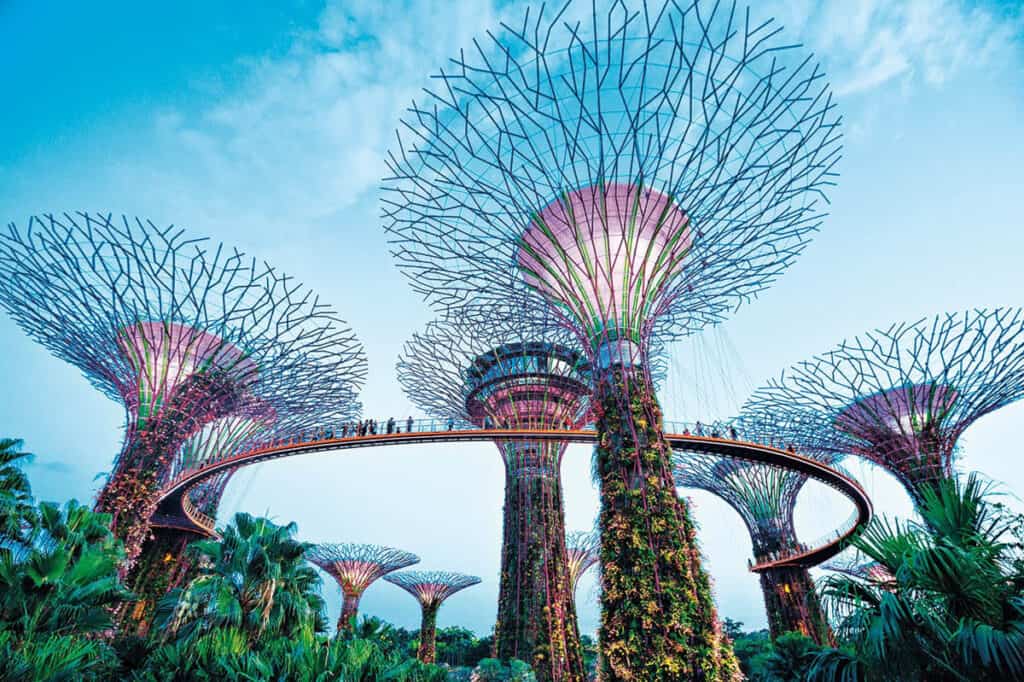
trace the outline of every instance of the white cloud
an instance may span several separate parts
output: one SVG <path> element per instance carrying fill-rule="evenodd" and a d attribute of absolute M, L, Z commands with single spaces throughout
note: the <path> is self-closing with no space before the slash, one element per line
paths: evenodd
<path fill-rule="evenodd" d="M 522 6 L 495 8 L 494 0 L 453 3 L 441 0 L 407 1 L 401 3 L 329 2 L 315 27 L 298 33 L 284 57 L 252 59 L 243 65 L 241 84 L 195 111 L 162 112 L 156 119 L 155 155 L 120 163 L 118 173 L 133 187 L 140 177 L 149 177 L 153 203 L 164 204 L 168 195 L 175 196 L 174 214 L 187 215 L 190 222 L 212 226 L 234 222 L 307 224 L 345 211 L 376 187 L 385 170 L 384 159 L 402 111 L 450 56 L 498 26 L 501 16 L 521 18 Z M 786 26 L 785 37 L 805 41 L 823 60 L 838 94 L 862 94 L 898 80 L 902 85 L 917 78 L 937 87 L 965 67 L 987 63 L 1012 45 L 1020 29 L 1019 17 L 1009 20 L 981 7 L 967 8 L 958 0 L 860 0 L 814 4 L 809 0 L 779 3 L 775 16 Z M 754 7 L 752 14 L 771 15 L 770 5 Z"/>
<path fill-rule="evenodd" d="M 377 184 L 384 173 L 384 156 L 403 110 L 456 48 L 471 44 L 472 38 L 498 26 L 498 14 L 489 2 L 462 3 L 455 8 L 446 2 L 430 0 L 416 3 L 336 2 L 328 4 L 315 28 L 297 34 L 286 56 L 252 59 L 244 64 L 242 81 L 227 94 L 193 111 L 162 111 L 154 118 L 156 155 L 121 162 L 116 171 L 120 179 L 137 186 L 139 176 L 150 177 L 156 203 L 165 203 L 168 194 L 188 203 L 190 220 L 219 225 L 229 220 L 269 221 L 286 216 L 290 224 L 313 221 L 348 209 Z"/>
<path fill-rule="evenodd" d="M 802 28 L 803 38 L 825 60 L 839 94 L 853 94 L 867 92 L 898 78 L 922 81 L 931 86 L 940 86 L 964 69 L 985 66 L 1018 50 L 1024 16 L 1019 9 L 1015 15 L 1001 15 L 994 9 L 957 0 L 857 0 L 821 4 Z"/>

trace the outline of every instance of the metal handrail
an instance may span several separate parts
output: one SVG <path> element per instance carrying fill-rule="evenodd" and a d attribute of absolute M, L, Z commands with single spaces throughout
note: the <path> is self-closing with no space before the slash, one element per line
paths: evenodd
<path fill-rule="evenodd" d="M 535 439 L 571 442 L 594 442 L 597 432 L 584 427 L 561 430 L 512 428 L 495 424 L 486 429 L 461 420 L 409 419 L 395 422 L 389 430 L 388 421 L 376 422 L 376 428 L 370 425 L 371 420 L 363 420 L 364 428 L 353 428 L 352 424 L 317 429 L 284 437 L 259 439 L 250 442 L 247 448 L 218 459 L 205 461 L 182 471 L 163 487 L 161 501 L 180 496 L 182 509 L 189 503 L 195 516 L 194 523 L 205 530 L 214 523 L 188 500 L 188 491 L 202 480 L 225 469 L 296 454 L 320 451 L 405 443 L 507 439 Z M 871 502 L 861 485 L 850 476 L 816 459 L 768 444 L 743 441 L 725 424 L 666 421 L 665 436 L 677 448 L 699 451 L 712 451 L 719 455 L 769 464 L 798 471 L 836 490 L 853 501 L 857 508 L 853 518 L 811 546 L 799 544 L 790 551 L 777 554 L 749 567 L 756 573 L 773 567 L 815 565 L 838 553 L 848 538 L 871 519 L 872 511 Z M 726 432 L 731 438 L 722 438 Z"/>

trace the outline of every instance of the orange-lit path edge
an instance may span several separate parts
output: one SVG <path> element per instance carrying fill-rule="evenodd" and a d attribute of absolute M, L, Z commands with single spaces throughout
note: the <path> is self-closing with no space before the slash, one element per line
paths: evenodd
<path fill-rule="evenodd" d="M 407 432 L 277 443 L 272 446 L 244 451 L 182 472 L 162 489 L 160 506 L 153 518 L 153 525 L 178 528 L 206 535 L 214 534 L 214 519 L 203 514 L 190 503 L 185 492 L 206 478 L 229 469 L 296 455 L 405 444 L 474 442 L 496 440 L 555 440 L 573 443 L 596 443 L 596 432 L 591 430 L 482 429 L 461 427 L 453 430 Z M 675 451 L 705 453 L 777 466 L 803 474 L 835 490 L 850 500 L 856 508 L 849 520 L 823 538 L 789 553 L 750 566 L 751 571 L 756 572 L 775 567 L 809 567 L 822 563 L 839 553 L 853 536 L 872 518 L 873 508 L 870 498 L 857 481 L 840 471 L 814 459 L 763 444 L 713 437 L 666 433 L 666 437 Z"/>

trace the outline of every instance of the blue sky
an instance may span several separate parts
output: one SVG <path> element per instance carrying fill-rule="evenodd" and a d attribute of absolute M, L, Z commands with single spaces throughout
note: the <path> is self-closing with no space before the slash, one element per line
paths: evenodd
<path fill-rule="evenodd" d="M 10 0 L 0 3 L 0 86 L 7 96 L 0 110 L 0 217 L 22 223 L 31 213 L 83 209 L 142 215 L 238 246 L 303 280 L 339 309 L 367 345 L 371 371 L 363 398 L 369 415 L 406 415 L 413 411 L 394 378 L 394 362 L 403 341 L 433 317 L 394 268 L 380 227 L 377 185 L 400 112 L 446 58 L 506 16 L 520 17 L 523 3 L 415 2 L 260 3 L 243 11 L 227 4 L 184 2 L 162 9 L 135 3 L 47 4 Z M 867 329 L 968 307 L 1024 304 L 1021 215 L 1024 93 L 1024 20 L 1018 3 L 969 3 L 956 0 L 855 0 L 820 4 L 793 0 L 756 3 L 755 16 L 774 16 L 824 61 L 844 117 L 844 158 L 830 216 L 812 245 L 778 283 L 712 335 L 678 347 L 663 401 L 672 418 L 725 417 L 750 390 L 783 368 Z M 297 458 L 257 466 L 235 478 L 222 507 L 297 521 L 305 539 L 388 543 L 420 553 L 424 567 L 476 572 L 485 582 L 453 598 L 440 614 L 441 625 L 460 623 L 486 633 L 495 615 L 502 480 L 500 460 L 492 445 L 393 448 Z M 91 498 L 119 446 L 122 409 L 94 391 L 76 370 L 51 357 L 5 317 L 0 319 L 0 434 L 22 437 L 38 457 L 30 472 L 39 498 Z M 756 577 L 744 570 L 750 547 L 738 516 L 709 495 L 692 495 L 722 613 L 757 627 L 765 623 Z M 1023 494 L 1024 404 L 987 416 L 965 434 L 965 462 Z M 587 528 L 597 510 L 586 447 L 571 447 L 564 466 L 568 528 Z M 798 528 L 810 538 L 826 530 L 850 511 L 829 492 L 809 486 L 798 511 Z M 419 621 L 415 605 L 405 592 L 379 583 L 363 599 L 363 609 L 412 628 Z M 899 487 L 884 473 L 851 464 L 864 477 L 880 511 L 905 515 L 910 505 Z M 596 593 L 589 578 L 578 592 L 583 630 L 597 629 Z M 326 594 L 337 610 L 337 591 L 328 584 Z"/>

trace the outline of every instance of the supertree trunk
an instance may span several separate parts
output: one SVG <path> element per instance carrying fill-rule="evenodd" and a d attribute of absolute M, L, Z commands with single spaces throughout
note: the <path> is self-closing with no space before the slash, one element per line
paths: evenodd
<path fill-rule="evenodd" d="M 738 679 L 737 661 L 721 634 L 708 577 L 702 567 L 693 526 L 686 503 L 678 499 L 671 472 L 671 448 L 664 437 L 661 411 L 647 372 L 615 365 L 598 376 L 595 391 L 598 443 L 596 451 L 601 499 L 601 564 L 602 568 L 601 679 L 610 682 L 616 680 L 703 680 L 710 681 Z"/>
<path fill-rule="evenodd" d="M 158 506 L 159 472 L 171 459 L 167 449 L 172 447 L 156 434 L 149 432 L 139 432 L 129 431 L 126 442 L 114 471 L 98 496 L 96 506 L 97 511 L 111 514 L 111 528 L 115 536 L 123 541 L 125 548 L 125 560 L 118 569 L 121 577 L 126 579 L 142 551 L 149 531 L 149 520 Z"/>
<path fill-rule="evenodd" d="M 148 632 L 157 603 L 169 590 L 187 583 L 197 574 L 198 566 L 188 559 L 185 551 L 188 544 L 200 538 L 197 534 L 186 531 L 166 528 L 155 528 L 144 544 L 137 560 L 127 577 L 126 584 L 136 597 L 134 601 L 125 603 L 119 610 L 118 615 L 122 630 L 133 630 L 142 637 Z"/>
<path fill-rule="evenodd" d="M 341 612 L 337 624 L 337 635 L 340 636 L 344 633 L 351 632 L 355 627 L 359 606 L 361 596 L 362 592 L 343 591 L 342 606 Z"/>
<path fill-rule="evenodd" d="M 912 500 L 915 509 L 919 510 L 923 507 L 925 499 L 924 491 L 929 489 L 937 492 L 942 482 L 947 480 L 951 480 L 954 476 L 951 465 L 952 457 L 944 457 L 936 455 L 923 457 L 919 460 L 912 456 L 906 458 L 907 465 L 902 469 L 889 469 L 901 483 Z"/>
<path fill-rule="evenodd" d="M 428 604 L 422 606 L 422 618 L 420 632 L 420 642 L 418 650 L 418 659 L 424 663 L 434 663 L 436 658 L 436 623 L 437 613 L 441 603 L 436 604 Z"/>
<path fill-rule="evenodd" d="M 807 569 L 799 567 L 780 567 L 763 570 L 759 576 L 767 612 L 770 634 L 773 640 L 782 634 L 793 631 L 799 632 L 811 638 L 820 645 L 829 645 L 833 643 L 833 636 L 812 579 Z"/>
<path fill-rule="evenodd" d="M 504 660 L 516 658 L 531 664 L 538 680 L 577 682 L 586 679 L 567 559 L 562 494 L 558 470 L 559 446 L 555 446 L 540 467 L 528 467 L 529 471 L 510 471 L 506 479 L 503 540 L 498 617 L 495 629 L 495 654 Z M 545 444 L 538 444 L 543 452 Z"/>
<path fill-rule="evenodd" d="M 181 444 L 206 424 L 229 413 L 240 399 L 239 388 L 232 383 L 229 377 L 217 372 L 189 376 L 174 392 L 170 400 L 154 414 L 137 417 L 136 423 L 129 425 L 124 447 L 118 458 L 114 472 L 97 498 L 96 510 L 111 514 L 113 533 L 124 542 L 126 558 L 119 570 L 123 578 L 127 576 L 139 555 L 149 532 L 149 520 L 159 504 L 159 490 L 168 467 Z"/>

